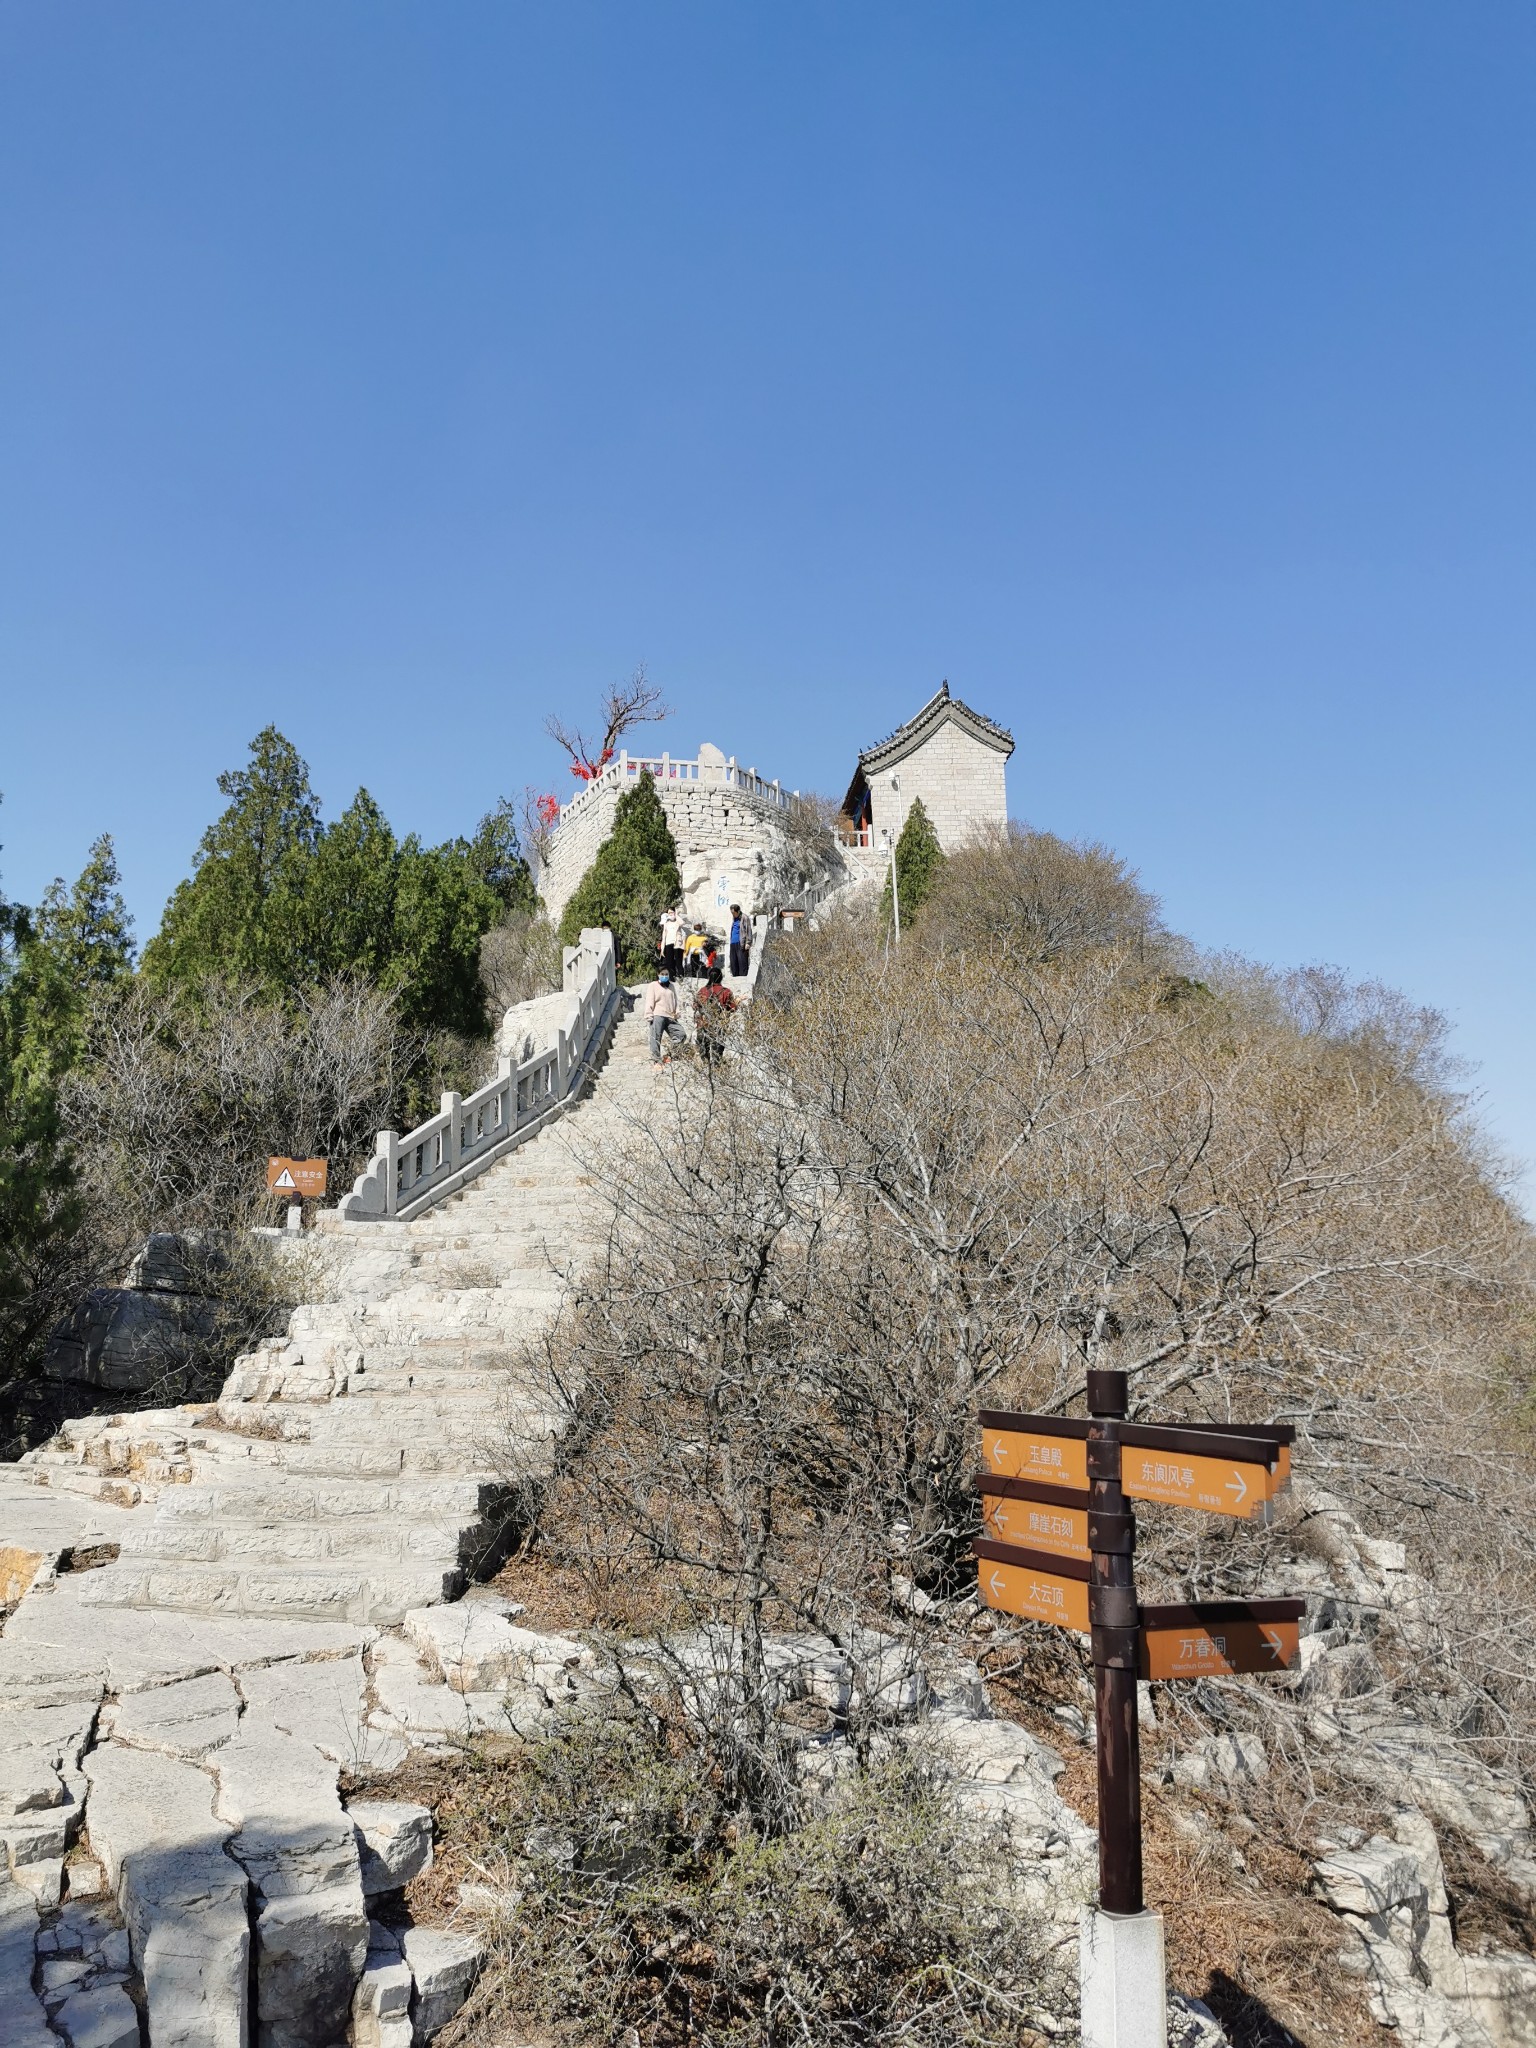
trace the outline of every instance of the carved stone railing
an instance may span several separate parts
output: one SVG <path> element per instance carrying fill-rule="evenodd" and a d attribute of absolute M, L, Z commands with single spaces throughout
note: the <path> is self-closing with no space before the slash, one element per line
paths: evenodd
<path fill-rule="evenodd" d="M 564 985 L 568 1003 L 553 1028 L 552 1041 L 522 1058 L 501 1056 L 496 1076 L 470 1095 L 444 1092 L 439 1113 L 406 1134 L 379 1132 L 372 1160 L 337 1207 L 345 1221 L 410 1220 L 457 1191 L 556 1114 L 590 1071 L 620 1004 L 612 933 L 601 930 L 582 930 L 579 945 L 564 950 Z"/>
<path fill-rule="evenodd" d="M 736 789 L 783 810 L 788 808 L 792 796 L 777 782 L 760 777 L 753 768 L 741 768 L 733 757 L 723 762 L 676 758 L 666 754 L 650 757 L 620 752 L 560 810 L 561 825 L 597 801 L 601 793 L 615 787 L 622 789 L 634 785 L 642 771 L 648 769 L 659 786 L 687 782 Z"/>

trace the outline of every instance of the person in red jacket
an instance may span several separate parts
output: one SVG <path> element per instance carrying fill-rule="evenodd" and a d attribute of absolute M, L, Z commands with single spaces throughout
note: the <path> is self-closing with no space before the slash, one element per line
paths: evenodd
<path fill-rule="evenodd" d="M 694 1005 L 696 1046 L 708 1069 L 712 1070 L 722 1056 L 730 1018 L 738 1007 L 735 997 L 725 985 L 722 969 L 717 965 L 710 968 L 704 985 L 695 996 Z"/>

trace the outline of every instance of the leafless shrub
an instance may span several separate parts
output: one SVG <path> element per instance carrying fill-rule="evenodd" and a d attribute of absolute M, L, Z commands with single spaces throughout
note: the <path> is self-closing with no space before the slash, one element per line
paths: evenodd
<path fill-rule="evenodd" d="M 569 2024 L 651 2048 L 686 2040 L 703 2048 L 951 2048 L 951 2044 L 1035 2042 L 1041 2017 L 1065 2003 L 1063 1958 L 1039 1926 L 1011 1905 L 1007 1868 L 995 1848 L 961 1822 L 947 1793 L 908 1755 L 889 1760 L 786 1836 L 757 1833 L 665 1721 L 635 1716 L 572 1721 L 527 1754 L 481 1829 L 482 1913 L 494 1954 L 456 2038 L 479 2039 L 503 2014 Z"/>
<path fill-rule="evenodd" d="M 782 816 L 783 838 L 775 849 L 767 875 L 767 892 L 772 900 L 788 904 L 807 889 L 841 873 L 834 821 L 837 807 L 831 799 L 809 794 L 793 797 Z"/>
<path fill-rule="evenodd" d="M 757 1004 L 743 1055 L 710 1099 L 642 1135 L 616 1184 L 613 1247 L 554 1365 L 605 1447 L 589 1484 L 574 1453 L 568 1473 L 609 1570 L 625 1554 L 750 1639 L 775 1616 L 834 1627 L 856 1609 L 877 1613 L 890 1572 L 942 1596 L 968 1577 L 978 1402 L 1068 1410 L 1095 1362 L 1128 1369 L 1136 1412 L 1171 1420 L 1289 1417 L 1300 1429 L 1296 1466 L 1334 1493 L 1370 1533 L 1404 1539 L 1416 1567 L 1442 1592 L 1431 1652 L 1445 1695 L 1430 1708 L 1491 1758 L 1530 1764 L 1536 1732 L 1525 1684 L 1536 1570 L 1530 1494 L 1531 1239 L 1486 1169 L 1466 1104 L 1443 1087 L 1433 1022 L 1381 997 L 1211 964 L 1181 981 L 1150 965 L 1141 945 L 1080 946 L 1052 960 L 902 948 L 882 975 L 833 931 L 784 947 L 777 1001 Z M 1290 1537 L 1151 1514 L 1143 1565 L 1148 1597 L 1253 1591 Z M 614 1478 L 607 1508 L 593 1505 L 597 1472 Z"/>
<path fill-rule="evenodd" d="M 947 856 L 923 909 L 923 943 L 961 952 L 1010 956 L 1024 962 L 1051 962 L 1101 948 L 1146 948 L 1162 934 L 1156 899 L 1143 890 L 1128 865 L 1101 844 L 1072 842 L 1015 824 L 982 832 Z"/>
<path fill-rule="evenodd" d="M 516 912 L 485 934 L 480 947 L 480 976 L 486 991 L 486 1013 L 493 1032 L 499 1026 L 506 1010 L 517 1003 L 549 993 L 558 992 L 562 984 L 562 953 L 556 928 L 543 913 Z"/>
<path fill-rule="evenodd" d="M 423 1049 L 400 1025 L 392 998 L 356 979 L 301 993 L 287 1009 L 247 987 L 213 983 L 194 993 L 155 989 L 140 980 L 100 1002 L 91 1018 L 88 1057 L 62 1091 L 65 1118 L 92 1200 L 127 1242 L 154 1231 L 233 1227 L 263 1212 L 265 1160 L 272 1155 L 327 1156 L 337 1185 L 355 1172 L 404 1091 L 405 1077 Z"/>

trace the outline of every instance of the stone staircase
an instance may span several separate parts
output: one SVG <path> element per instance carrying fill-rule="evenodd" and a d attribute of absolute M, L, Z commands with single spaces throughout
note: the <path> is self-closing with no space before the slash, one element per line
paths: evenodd
<path fill-rule="evenodd" d="M 454 1598 L 506 1539 L 514 1460 L 521 1475 L 548 1464 L 560 1418 L 516 1395 L 505 1366 L 518 1345 L 550 1317 L 603 1230 L 602 1162 L 613 1147 L 626 1148 L 666 1080 L 650 1065 L 644 1028 L 634 1013 L 621 1018 L 587 1099 L 414 1223 L 344 1223 L 331 1212 L 310 1241 L 321 1251 L 328 1297 L 295 1311 L 288 1333 L 240 1361 L 216 1406 L 81 1420 L 22 1464 L 35 1480 L 138 1511 L 123 1519 L 118 1561 L 92 1573 L 80 1596 L 90 1605 L 392 1626 L 411 1609 Z"/>

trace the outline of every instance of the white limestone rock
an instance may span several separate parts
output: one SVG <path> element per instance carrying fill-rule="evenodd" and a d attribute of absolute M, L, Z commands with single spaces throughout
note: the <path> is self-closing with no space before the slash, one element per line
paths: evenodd
<path fill-rule="evenodd" d="M 32 1986 L 35 1949 L 38 1927 L 38 1909 L 35 1900 L 11 1878 L 0 1860 L 0 2042 L 7 2048 L 57 2048 L 57 2039 L 49 2030 L 43 2007 L 34 1994 Z"/>
<path fill-rule="evenodd" d="M 1204 2001 L 1171 1991 L 1168 1996 L 1167 2027 L 1169 2048 L 1228 2048 L 1228 2036 Z"/>
<path fill-rule="evenodd" d="M 213 1782 L 203 1769 L 179 1760 L 109 1742 L 86 1757 L 91 1837 L 127 1923 L 134 1961 L 144 1985 L 153 2048 L 248 2048 L 250 1934 L 245 1873 L 224 1851 L 232 1830 L 213 1817 Z"/>
<path fill-rule="evenodd" d="M 1385 1914 L 1424 1891 L 1416 1855 L 1412 1849 L 1377 1834 L 1363 1849 L 1341 1850 L 1319 1860 L 1314 1867 L 1316 1879 L 1325 1901 L 1336 1911 L 1366 1918 Z"/>
<path fill-rule="evenodd" d="M 401 1740 L 370 1727 L 365 1718 L 366 1679 L 361 1649 L 340 1657 L 280 1660 L 244 1674 L 241 1683 L 248 1719 L 310 1743 L 334 1763 L 371 1771 L 390 1771 L 403 1760 L 407 1747 Z"/>
<path fill-rule="evenodd" d="M 53 2024 L 72 2048 L 139 2048 L 139 2026 L 137 2010 L 121 1986 L 105 1985 L 78 1991 L 70 1996 L 53 2015 Z"/>
<path fill-rule="evenodd" d="M 13 1816 L 54 1807 L 62 1804 L 65 1794 L 58 1772 L 49 1759 L 33 1747 L 0 1753 L 0 1813 Z"/>
<path fill-rule="evenodd" d="M 218 1785 L 216 1812 L 234 1831 L 228 1849 L 250 1878 L 256 1892 L 256 2004 L 266 2048 L 308 2048 L 337 2039 L 345 2031 L 353 1990 L 366 1955 L 368 1935 L 354 1831 L 338 1800 L 336 1768 L 308 1743 L 267 1728 L 243 1729 L 210 1760 Z"/>
<path fill-rule="evenodd" d="M 519 1687 L 510 1691 L 458 1693 L 444 1683 L 429 1679 L 412 1647 L 396 1638 L 382 1637 L 373 1654 L 372 1679 L 377 1705 L 369 1717 L 369 1727 L 377 1734 L 413 1741 L 464 1743 L 476 1734 L 536 1736 L 546 1726 L 550 1709 L 543 1691 Z"/>
<path fill-rule="evenodd" d="M 122 1695 L 222 1670 L 234 1676 L 280 1660 L 337 1657 L 363 1648 L 372 1631 L 345 1623 L 214 1615 L 165 1610 L 144 1611 L 82 1602 L 80 1589 L 108 1574 L 87 1573 L 60 1580 L 44 1601 L 25 1601 L 0 1638 L 0 1708 L 12 1705 L 44 1706 L 89 1699 L 94 1706 L 106 1687 Z M 29 1659 L 25 1679 L 13 1659 Z"/>
<path fill-rule="evenodd" d="M 484 1945 L 476 1938 L 435 1928 L 413 1927 L 402 1933 L 401 1946 L 413 1978 L 412 2015 L 417 2043 L 427 2043 L 459 2010 L 472 1987 L 483 1961 Z"/>
<path fill-rule="evenodd" d="M 354 1995 L 352 2010 L 353 2048 L 411 2048 L 414 2031 L 410 2010 L 413 1987 L 412 1973 L 396 1936 L 376 1922 L 371 1922 L 368 1955 Z"/>
<path fill-rule="evenodd" d="M 222 1670 L 125 1696 L 113 1711 L 112 1739 L 133 1748 L 149 1750 L 195 1762 L 231 1740 L 239 1727 L 242 1701 L 231 1679 Z"/>
<path fill-rule="evenodd" d="M 536 1686 L 553 1699 L 575 1693 L 579 1676 L 589 1676 L 597 1671 L 595 1653 L 575 1640 L 524 1629 L 493 1612 L 482 1602 L 415 1609 L 404 1617 L 405 1634 L 452 1689 L 462 1694 L 490 1692 L 518 1685 Z"/>
<path fill-rule="evenodd" d="M 1065 1767 L 1059 1755 L 1018 1724 L 1000 1719 L 926 1721 L 894 1731 L 886 1739 L 918 1750 L 953 1784 L 957 1807 L 993 1835 L 1006 1855 L 1020 1903 L 1076 1927 L 1079 1908 L 1090 1900 L 1096 1886 L 1097 1836 L 1055 1792 L 1055 1782 Z"/>
<path fill-rule="evenodd" d="M 45 1709 L 87 1704 L 94 1709 L 106 1688 L 106 1658 L 85 1649 L 84 1642 L 68 1646 L 26 1640 L 33 1614 L 24 1603 L 0 1640 L 0 1709 Z"/>
<path fill-rule="evenodd" d="M 433 1851 L 433 1817 L 430 1807 L 408 1802 L 354 1801 L 348 1810 L 358 1836 L 362 1884 L 365 1897 L 371 1900 L 402 1888 L 431 1866 Z"/>

